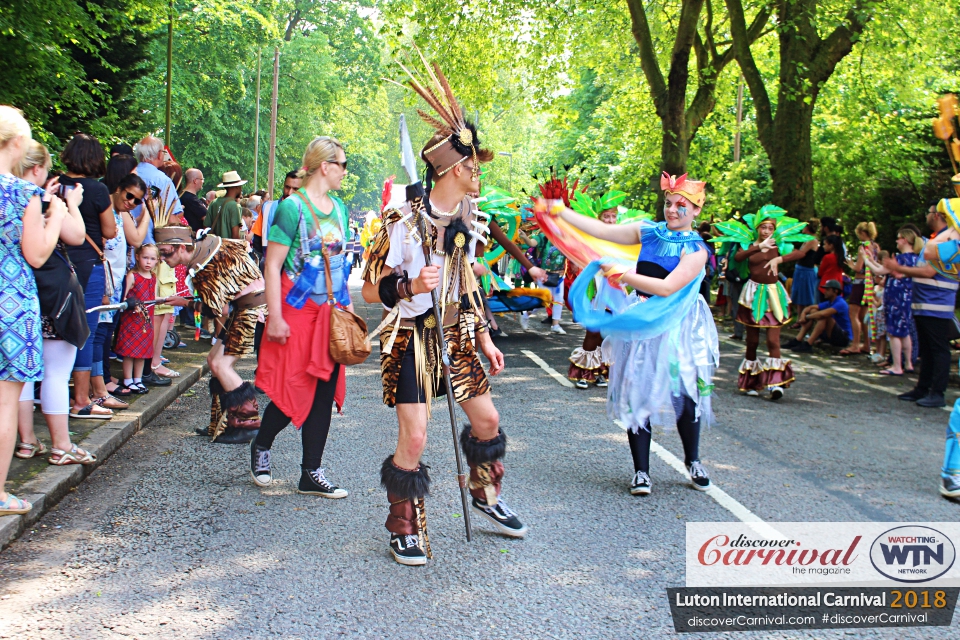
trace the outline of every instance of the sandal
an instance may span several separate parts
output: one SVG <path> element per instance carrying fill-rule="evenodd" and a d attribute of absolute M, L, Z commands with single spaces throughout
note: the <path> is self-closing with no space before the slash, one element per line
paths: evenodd
<path fill-rule="evenodd" d="M 149 389 L 142 383 L 136 383 L 132 384 L 129 388 L 133 390 L 137 394 L 143 395 L 149 393 Z"/>
<path fill-rule="evenodd" d="M 51 449 L 51 455 L 47 462 L 51 465 L 58 466 L 63 466 L 75 464 L 87 465 L 95 463 L 97 459 L 94 455 L 80 448 L 75 443 L 69 452 L 55 448 Z"/>
<path fill-rule="evenodd" d="M 113 396 L 122 398 L 131 396 L 136 393 L 136 387 L 132 385 L 131 386 L 127 386 L 121 383 L 117 385 L 115 390 L 108 392 Z"/>
<path fill-rule="evenodd" d="M 151 368 L 153 372 L 160 376 L 168 378 L 176 378 L 181 376 L 180 372 L 170 369 L 162 364 L 155 367 L 152 366 Z M 166 371 L 161 371 L 161 368 Z"/>
<path fill-rule="evenodd" d="M 903 374 L 902 372 L 900 373 L 895 372 L 891 369 L 887 368 L 889 369 L 885 369 L 878 372 L 880 375 L 891 376 L 902 376 Z"/>
<path fill-rule="evenodd" d="M 116 410 L 123 410 L 129 408 L 129 404 L 116 398 L 109 394 L 106 396 L 92 399 L 94 404 L 107 409 Z"/>
<path fill-rule="evenodd" d="M 113 414 L 112 410 L 96 406 L 92 403 L 79 410 L 71 410 L 69 413 L 69 417 L 77 419 L 108 419 L 112 418 Z"/>
<path fill-rule="evenodd" d="M 24 442 L 18 443 L 14 454 L 17 458 L 24 459 L 28 459 L 45 454 L 47 451 L 46 447 L 43 443 L 39 441 L 35 444 Z M 28 455 L 23 455 L 20 451 L 27 451 Z"/>
<path fill-rule="evenodd" d="M 839 355 L 843 356 L 858 355 L 860 354 L 860 350 L 854 351 L 850 349 L 846 348 L 845 349 L 840 350 Z"/>
<path fill-rule="evenodd" d="M 27 514 L 32 508 L 32 504 L 13 495 L 8 493 L 6 500 L 0 501 L 0 515 Z"/>

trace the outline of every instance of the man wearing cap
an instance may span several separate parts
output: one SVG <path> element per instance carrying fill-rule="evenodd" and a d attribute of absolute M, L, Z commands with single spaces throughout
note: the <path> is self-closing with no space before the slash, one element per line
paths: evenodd
<path fill-rule="evenodd" d="M 223 180 L 217 187 L 226 189 L 225 195 L 214 200 L 209 206 L 204 224 L 211 229 L 213 234 L 226 239 L 241 239 L 241 209 L 237 201 L 242 192 L 242 186 L 248 182 L 241 179 L 237 171 L 229 171 L 223 174 Z"/>
<path fill-rule="evenodd" d="M 192 288 L 203 304 L 203 312 L 215 320 L 217 341 L 206 359 L 210 368 L 211 420 L 206 433 L 217 443 L 236 444 L 249 443 L 256 435 L 260 425 L 259 407 L 254 386 L 249 382 L 243 381 L 234 368 L 237 359 L 246 353 L 252 345 L 258 314 L 266 310 L 263 276 L 248 254 L 245 242 L 223 238 L 208 232 L 195 240 L 189 227 L 175 226 L 158 226 L 155 232 L 160 257 L 168 266 L 187 265 Z"/>
<path fill-rule="evenodd" d="M 822 289 L 825 299 L 822 303 L 804 308 L 799 317 L 801 329 L 796 339 L 789 342 L 786 346 L 795 352 L 804 353 L 812 352 L 812 345 L 822 336 L 824 341 L 836 347 L 845 347 L 849 344 L 852 334 L 848 305 L 841 295 L 842 287 L 837 280 L 827 280 Z M 804 340 L 808 333 L 808 338 Z"/>

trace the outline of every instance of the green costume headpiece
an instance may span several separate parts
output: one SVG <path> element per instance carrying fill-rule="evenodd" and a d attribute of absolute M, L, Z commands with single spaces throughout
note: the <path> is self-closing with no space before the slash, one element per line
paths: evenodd
<path fill-rule="evenodd" d="M 596 199 L 581 191 L 576 192 L 571 203 L 571 210 L 591 218 L 599 219 L 600 215 L 605 211 L 613 209 L 618 210 L 617 225 L 642 220 L 653 219 L 652 215 L 637 209 L 629 209 L 620 205 L 626 199 L 627 194 L 620 191 L 613 190 Z"/>
<path fill-rule="evenodd" d="M 521 214 L 519 210 L 509 207 L 516 200 L 509 193 L 496 187 L 483 186 L 480 196 L 476 203 L 479 209 L 485 213 L 490 214 L 492 218 L 510 240 L 515 242 L 518 236 Z M 500 259 L 505 253 L 505 249 L 490 237 L 484 256 L 484 260 L 488 265 L 492 265 Z"/>
<path fill-rule="evenodd" d="M 738 243 L 742 249 L 746 249 L 759 239 L 758 228 L 764 222 L 771 222 L 775 224 L 774 238 L 778 249 L 783 256 L 792 250 L 792 243 L 803 242 L 815 239 L 810 235 L 801 232 L 808 224 L 786 215 L 787 211 L 774 205 L 765 205 L 755 214 L 748 214 L 742 217 L 746 223 L 733 219 L 713 224 L 724 235 L 711 239 L 715 243 L 721 243 L 725 242 Z"/>

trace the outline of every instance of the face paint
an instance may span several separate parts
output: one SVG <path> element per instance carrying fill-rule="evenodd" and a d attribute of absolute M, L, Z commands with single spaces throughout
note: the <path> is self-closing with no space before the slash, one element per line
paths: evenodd
<path fill-rule="evenodd" d="M 685 217 L 687 214 L 687 208 L 684 206 L 679 206 L 677 210 L 680 217 Z"/>

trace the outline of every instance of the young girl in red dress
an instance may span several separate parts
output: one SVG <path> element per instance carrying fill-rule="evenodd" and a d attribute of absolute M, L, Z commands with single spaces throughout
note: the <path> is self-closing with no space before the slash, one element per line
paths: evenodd
<path fill-rule="evenodd" d="M 154 309 L 151 304 L 145 314 L 142 309 L 130 309 L 122 312 L 118 332 L 115 353 L 123 358 L 122 366 L 124 378 L 122 386 L 135 393 L 144 394 L 150 390 L 141 381 L 145 361 L 152 359 L 153 353 L 153 317 Z M 159 259 L 158 250 L 154 244 L 144 244 L 136 252 L 137 268 L 127 274 L 125 281 L 125 299 L 134 298 L 141 301 L 153 300 L 157 298 L 158 283 L 154 270 Z"/>

